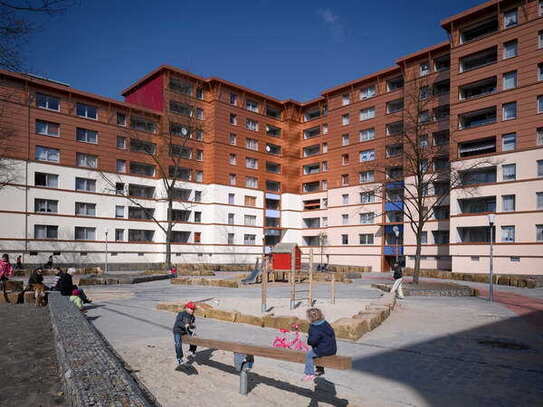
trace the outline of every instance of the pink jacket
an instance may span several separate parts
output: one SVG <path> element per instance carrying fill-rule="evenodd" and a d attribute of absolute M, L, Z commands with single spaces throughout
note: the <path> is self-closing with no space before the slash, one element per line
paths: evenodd
<path fill-rule="evenodd" d="M 4 278 L 9 278 L 13 276 L 13 268 L 11 264 L 2 260 L 0 260 L 0 278 L 6 277 Z"/>

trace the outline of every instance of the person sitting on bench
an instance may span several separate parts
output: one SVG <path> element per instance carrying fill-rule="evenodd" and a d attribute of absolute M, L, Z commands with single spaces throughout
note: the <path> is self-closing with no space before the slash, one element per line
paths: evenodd
<path fill-rule="evenodd" d="M 196 304 L 193 302 L 189 302 L 185 304 L 183 311 L 178 313 L 174 324 L 173 331 L 176 355 L 178 365 L 183 365 L 188 362 L 188 359 L 184 357 L 182 346 L 182 335 L 193 335 L 193 332 L 196 327 L 195 324 L 194 310 L 196 309 Z M 194 345 L 190 345 L 189 350 L 189 356 L 194 357 L 197 347 Z"/>
<path fill-rule="evenodd" d="M 306 357 L 303 381 L 313 381 L 316 376 L 324 375 L 324 368 L 318 367 L 316 372 L 313 359 L 316 358 L 326 356 L 335 355 L 337 351 L 337 347 L 335 333 L 333 329 L 325 319 L 320 309 L 316 308 L 311 308 L 306 311 L 307 318 L 310 323 L 307 343 L 313 348 L 307 352 Z"/>

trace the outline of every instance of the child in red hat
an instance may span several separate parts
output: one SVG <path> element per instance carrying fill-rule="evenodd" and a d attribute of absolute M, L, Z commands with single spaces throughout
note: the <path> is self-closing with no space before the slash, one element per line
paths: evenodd
<path fill-rule="evenodd" d="M 177 361 L 178 365 L 182 365 L 188 362 L 188 359 L 184 357 L 182 346 L 182 335 L 193 335 L 194 329 L 196 328 L 195 323 L 194 311 L 197 305 L 193 302 L 189 302 L 184 305 L 184 310 L 178 313 L 174 324 L 173 331 Z M 188 356 L 194 357 L 197 347 L 194 345 L 190 345 Z"/>

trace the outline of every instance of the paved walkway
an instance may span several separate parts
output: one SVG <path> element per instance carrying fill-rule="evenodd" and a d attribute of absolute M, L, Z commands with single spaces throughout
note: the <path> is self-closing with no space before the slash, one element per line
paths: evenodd
<path fill-rule="evenodd" d="M 87 291 L 97 293 L 102 291 L 102 298 L 88 314 L 96 325 L 165 406 L 177 406 L 185 402 L 195 406 L 235 404 L 242 406 L 307 406 L 342 405 L 377 406 L 540 406 L 543 398 L 543 331 L 531 324 L 529 315 L 541 315 L 539 308 L 530 314 L 521 314 L 497 302 L 492 304 L 482 298 L 408 297 L 381 326 L 354 343 L 341 341 L 338 345 L 340 354 L 353 356 L 354 363 L 351 371 L 327 371 L 326 380 L 316 387 L 299 381 L 303 369 L 301 365 L 258 358 L 252 375 L 251 391 L 246 398 L 237 394 L 238 378 L 232 367 L 232 356 L 222 352 L 202 352 L 194 366 L 197 374 L 176 372 L 170 335 L 175 314 L 154 310 L 157 302 L 227 296 L 259 296 L 257 287 L 238 289 L 203 287 L 171 286 L 165 280 L 126 287 L 96 287 Z M 277 333 L 273 330 L 203 319 L 198 321 L 200 336 L 269 345 Z M 375 280 L 368 278 L 350 285 L 338 285 L 338 298 L 371 298 L 381 294 L 369 286 Z M 274 287 L 272 296 L 288 298 L 288 287 Z M 326 287 L 319 287 L 316 296 L 326 298 Z M 122 299 L 113 299 L 118 293 L 122 295 Z"/>

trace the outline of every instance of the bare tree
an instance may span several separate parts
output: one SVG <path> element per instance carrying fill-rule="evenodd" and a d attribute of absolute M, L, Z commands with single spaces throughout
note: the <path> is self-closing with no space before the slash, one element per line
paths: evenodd
<path fill-rule="evenodd" d="M 202 122 L 199 117 L 200 113 L 194 105 L 192 95 L 194 91 L 194 84 L 185 83 L 186 88 L 180 87 L 176 96 L 175 108 L 179 118 L 175 123 L 165 118 L 163 122 L 163 128 L 157 130 L 152 142 L 143 137 L 141 132 L 135 129 L 142 129 L 137 119 L 131 118 L 130 129 L 126 129 L 122 133 L 129 139 L 130 147 L 133 151 L 143 152 L 151 163 L 153 175 L 159 180 L 162 188 L 158 188 L 154 196 L 157 201 L 165 203 L 167 207 L 166 221 L 157 215 L 154 208 L 148 208 L 135 196 L 127 189 L 120 190 L 116 188 L 117 183 L 123 182 L 120 175 L 99 171 L 100 175 L 111 189 L 115 190 L 118 195 L 123 196 L 131 203 L 140 209 L 140 213 L 147 219 L 152 220 L 165 235 L 166 252 L 165 261 L 167 267 L 171 266 L 171 260 L 173 236 L 173 228 L 179 222 L 188 222 L 187 212 L 193 204 L 188 199 L 186 183 L 194 179 L 194 171 L 183 164 L 199 152 L 188 145 L 191 139 L 200 139 L 204 136 Z M 183 209 L 174 209 L 174 202 L 179 202 Z M 137 173 L 132 167 L 132 174 Z M 201 198 L 192 199 L 198 202 Z"/>
<path fill-rule="evenodd" d="M 416 239 L 416 245 L 413 281 L 417 285 L 419 280 L 422 239 L 425 225 L 431 218 L 444 219 L 449 218 L 449 208 L 445 205 L 451 190 L 462 185 L 464 180 L 463 173 L 488 164 L 488 160 L 479 160 L 467 166 L 458 166 L 452 169 L 449 163 L 449 155 L 454 144 L 449 122 L 448 86 L 431 83 L 424 77 L 420 77 L 404 83 L 403 100 L 387 104 L 388 113 L 393 112 L 398 120 L 387 125 L 385 154 L 387 158 L 386 165 L 374 164 L 364 165 L 363 170 L 373 171 L 377 183 L 362 187 L 362 191 L 373 193 L 375 197 L 387 203 L 388 207 L 403 214 L 403 222 L 408 224 Z"/>

